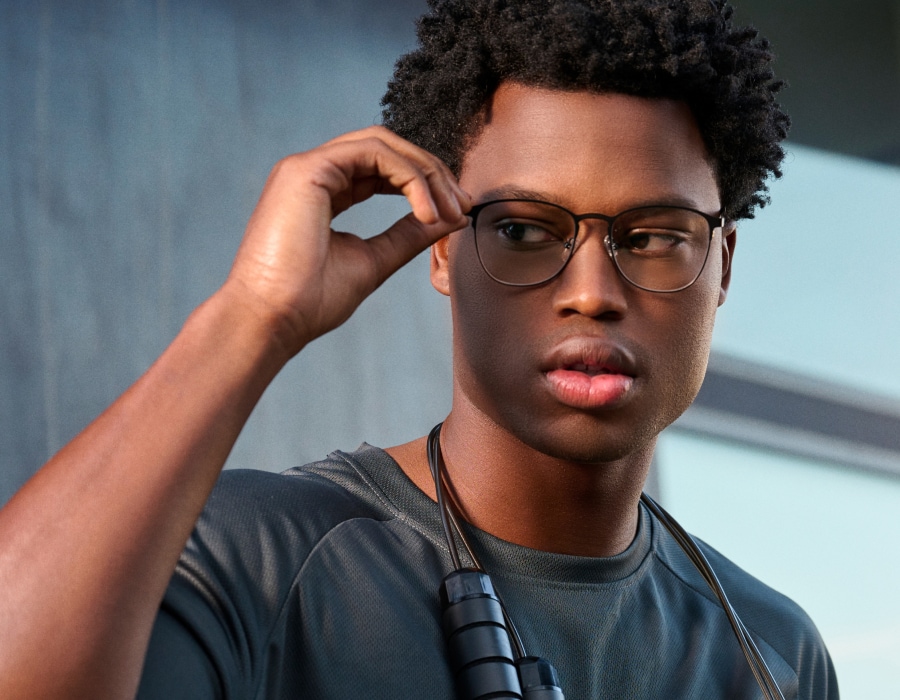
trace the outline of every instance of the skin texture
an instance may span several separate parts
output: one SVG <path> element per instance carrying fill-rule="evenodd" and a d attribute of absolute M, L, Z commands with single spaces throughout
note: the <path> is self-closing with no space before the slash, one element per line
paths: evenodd
<path fill-rule="evenodd" d="M 561 276 L 542 286 L 521 289 L 497 284 L 484 273 L 476 258 L 471 229 L 455 232 L 432 247 L 432 284 L 451 299 L 454 333 L 454 404 L 444 427 L 442 445 L 452 484 L 470 522 L 511 542 L 550 551 L 586 555 L 613 555 L 625 549 L 634 536 L 639 498 L 658 433 L 685 410 L 699 390 L 705 371 L 716 309 L 724 301 L 735 238 L 733 229 L 715 232 L 709 261 L 695 285 L 678 293 L 658 294 L 637 289 L 619 277 L 602 244 L 605 223 L 590 221 L 572 260 Z M 576 212 L 616 213 L 640 205 L 673 203 L 716 215 L 720 206 L 715 176 L 691 113 L 680 103 L 610 94 L 568 93 L 507 84 L 498 89 L 487 115 L 487 125 L 465 157 L 460 182 L 476 203 L 500 197 L 528 196 L 560 204 Z M 611 358 L 628 377 L 608 399 L 586 406 L 558 389 L 547 373 L 562 363 Z M 419 443 L 394 451 L 411 478 L 425 490 L 433 492 Z"/>

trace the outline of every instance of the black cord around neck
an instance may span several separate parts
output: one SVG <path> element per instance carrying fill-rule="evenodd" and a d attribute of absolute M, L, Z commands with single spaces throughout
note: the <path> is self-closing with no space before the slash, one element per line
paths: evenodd
<path fill-rule="evenodd" d="M 694 540 L 673 517 L 651 498 L 642 492 L 641 501 L 670 534 L 713 591 L 725 613 L 752 673 L 766 700 L 785 700 L 778 685 L 748 630 L 731 604 L 712 567 Z M 452 526 L 476 568 L 474 571 L 486 574 L 466 537 L 454 504 L 444 498 L 444 488 L 447 476 L 440 446 L 441 422 L 430 431 L 426 450 L 430 469 L 435 484 L 436 496 L 444 532 L 455 573 L 465 572 L 460 560 L 455 536 L 451 530 Z M 552 670 L 548 662 L 526 655 L 522 641 L 499 595 L 494 588 L 514 651 L 516 662 L 540 662 Z"/>
<path fill-rule="evenodd" d="M 466 536 L 453 503 L 449 505 L 444 496 L 444 487 L 446 479 L 446 470 L 440 446 L 440 433 L 443 423 L 438 423 L 429 434 L 427 448 L 429 465 L 435 485 L 436 497 L 441 515 L 442 524 L 455 571 L 463 568 L 459 556 L 455 538 L 450 530 L 451 523 L 477 571 L 485 571 Z M 495 592 L 499 600 L 510 637 L 516 660 L 527 656 L 521 637 L 495 585 Z"/>

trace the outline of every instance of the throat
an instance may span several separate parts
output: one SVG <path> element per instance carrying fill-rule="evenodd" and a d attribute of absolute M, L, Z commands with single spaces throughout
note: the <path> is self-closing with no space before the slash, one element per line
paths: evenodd
<path fill-rule="evenodd" d="M 440 442 L 446 471 L 447 497 L 453 500 L 464 520 L 500 539 L 533 549 L 549 552 L 582 556 L 613 556 L 625 550 L 633 542 L 638 522 L 638 502 L 643 481 L 642 469 L 633 465 L 590 465 L 562 461 L 537 453 L 505 433 L 481 449 L 476 440 L 466 440 L 449 418 L 442 430 Z M 434 483 L 425 492 L 434 499 Z"/>

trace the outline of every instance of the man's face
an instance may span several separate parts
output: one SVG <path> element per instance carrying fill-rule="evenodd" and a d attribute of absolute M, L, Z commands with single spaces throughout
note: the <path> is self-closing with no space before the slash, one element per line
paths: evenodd
<path fill-rule="evenodd" d="M 546 455 L 583 462 L 602 462 L 621 458 L 644 447 L 687 408 L 699 389 L 705 370 L 716 308 L 724 299 L 734 238 L 716 230 L 706 267 L 694 286 L 676 293 L 652 293 L 635 288 L 619 276 L 603 245 L 607 225 L 598 219 L 582 222 L 579 246 L 562 275 L 539 287 L 515 288 L 495 282 L 480 268 L 470 228 L 453 234 L 433 248 L 432 281 L 437 289 L 451 297 L 454 333 L 454 408 L 491 422 Z M 558 204 L 577 214 L 590 212 L 611 215 L 642 205 L 680 205 L 715 215 L 721 208 L 715 177 L 690 109 L 681 103 L 620 95 L 552 91 L 504 83 L 493 98 L 484 129 L 465 155 L 460 181 L 475 203 L 502 198 L 535 198 Z"/>

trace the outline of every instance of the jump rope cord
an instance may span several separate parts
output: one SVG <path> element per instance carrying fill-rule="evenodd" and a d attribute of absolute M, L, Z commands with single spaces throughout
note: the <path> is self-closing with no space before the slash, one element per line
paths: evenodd
<path fill-rule="evenodd" d="M 784 700 L 784 697 L 761 653 L 738 614 L 731 604 L 718 578 L 707 559 L 694 540 L 670 514 L 646 494 L 641 494 L 641 501 L 659 520 L 703 577 L 718 599 L 727 617 L 752 673 L 767 700 Z"/>
<path fill-rule="evenodd" d="M 641 502 L 651 511 L 670 534 L 713 591 L 725 613 L 752 673 L 766 700 L 785 700 L 770 670 L 746 627 L 731 604 L 714 571 L 703 553 L 694 540 L 667 511 L 646 494 L 641 494 Z M 483 573 L 484 569 L 474 551 L 459 521 L 459 515 L 454 504 L 445 500 L 446 472 L 440 448 L 440 433 L 442 422 L 433 428 L 428 437 L 427 456 L 436 491 L 436 496 L 444 532 L 453 565 L 457 570 L 462 568 L 456 541 L 458 537 L 475 567 Z M 517 659 L 527 656 L 521 638 L 503 603 L 502 597 L 497 593 Z"/>
<path fill-rule="evenodd" d="M 463 568 L 459 556 L 455 538 L 450 530 L 450 523 L 456 532 L 475 568 L 480 571 L 486 573 L 467 537 L 460 523 L 454 504 L 448 504 L 444 497 L 444 490 L 446 478 L 446 471 L 441 452 L 439 439 L 442 423 L 438 423 L 432 430 L 428 439 L 428 449 L 429 465 L 435 485 L 437 501 L 441 515 L 442 524 L 453 564 L 456 570 Z M 512 619 L 509 615 L 502 596 L 494 584 L 495 593 L 499 601 L 505 623 L 509 632 L 515 659 L 524 658 L 527 654 L 520 635 Z"/>

